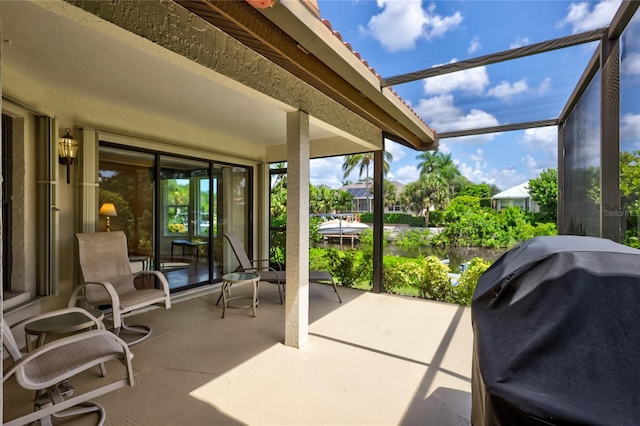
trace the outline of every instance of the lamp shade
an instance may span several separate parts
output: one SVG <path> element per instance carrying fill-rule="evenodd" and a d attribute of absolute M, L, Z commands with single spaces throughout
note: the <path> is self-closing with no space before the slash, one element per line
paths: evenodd
<path fill-rule="evenodd" d="M 117 212 L 113 203 L 103 203 L 101 207 L 100 206 L 99 214 L 105 216 L 117 216 Z"/>

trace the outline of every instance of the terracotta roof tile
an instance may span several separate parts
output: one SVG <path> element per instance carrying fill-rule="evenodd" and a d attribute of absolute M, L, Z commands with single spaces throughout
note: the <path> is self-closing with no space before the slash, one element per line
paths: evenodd
<path fill-rule="evenodd" d="M 372 67 L 370 67 L 367 61 L 361 58 L 361 56 L 358 52 L 354 51 L 350 43 L 343 41 L 342 35 L 338 31 L 334 31 L 331 24 L 329 20 L 325 19 L 321 19 L 322 23 L 331 31 L 333 35 L 339 39 L 367 68 L 381 81 L 382 83 L 383 79 L 380 74 L 376 73 L 375 69 Z M 410 105 L 395 92 L 391 86 L 388 87 L 395 96 L 424 124 L 435 134 L 437 134 L 435 130 L 428 126 L 416 111 L 412 109 Z"/>

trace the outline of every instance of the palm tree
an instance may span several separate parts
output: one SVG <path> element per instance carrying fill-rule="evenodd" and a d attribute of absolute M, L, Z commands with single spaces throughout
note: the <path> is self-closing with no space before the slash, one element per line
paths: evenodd
<path fill-rule="evenodd" d="M 392 211 L 395 206 L 397 199 L 396 191 L 396 187 L 391 181 L 384 180 L 383 185 L 384 206 L 388 209 Z"/>
<path fill-rule="evenodd" d="M 345 212 L 353 210 L 353 195 L 346 191 L 340 190 L 334 190 L 334 206 L 337 213 Z"/>
<path fill-rule="evenodd" d="M 310 213 L 316 214 L 323 213 L 330 213 L 334 208 L 334 197 L 333 190 L 325 185 L 313 186 L 315 185 L 310 185 Z"/>
<path fill-rule="evenodd" d="M 436 151 L 424 151 L 415 157 L 416 160 L 420 160 L 416 167 L 420 170 L 420 175 L 431 173 L 436 165 L 438 161 L 438 157 L 440 153 Z"/>
<path fill-rule="evenodd" d="M 345 156 L 345 160 L 342 167 L 344 173 L 343 177 L 345 180 L 351 172 L 357 168 L 359 168 L 359 176 L 361 179 L 364 173 L 365 179 L 367 189 L 370 194 L 370 186 L 369 167 L 373 164 L 374 156 L 374 152 L 369 152 L 367 153 L 353 154 Z M 383 176 L 386 176 L 390 168 L 390 163 L 393 159 L 392 153 L 385 151 L 383 153 Z M 368 207 L 371 204 L 367 203 Z"/>
<path fill-rule="evenodd" d="M 429 219 L 429 212 L 432 207 L 436 208 L 441 207 L 448 201 L 448 185 L 441 177 L 430 174 L 426 174 L 421 176 L 418 181 L 406 185 L 400 197 L 401 203 L 405 209 L 415 211 L 419 214 L 424 212 L 425 218 L 425 223 L 428 227 Z"/>

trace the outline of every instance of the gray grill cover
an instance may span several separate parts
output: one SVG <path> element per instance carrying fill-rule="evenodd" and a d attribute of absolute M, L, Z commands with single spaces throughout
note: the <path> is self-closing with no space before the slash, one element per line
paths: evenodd
<path fill-rule="evenodd" d="M 537 237 L 521 244 L 503 255 L 481 276 L 472 303 L 472 317 L 474 332 L 474 347 L 472 377 L 472 422 L 474 426 L 491 425 L 640 425 L 640 251 L 600 238 L 569 236 Z"/>

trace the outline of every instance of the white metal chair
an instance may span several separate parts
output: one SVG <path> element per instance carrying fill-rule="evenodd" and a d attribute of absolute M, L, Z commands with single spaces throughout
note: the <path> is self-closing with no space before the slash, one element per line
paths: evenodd
<path fill-rule="evenodd" d="M 103 323 L 81 308 L 67 308 L 35 316 L 13 326 L 25 325 L 34 321 L 74 312 L 86 315 L 90 321 L 94 321 L 96 329 L 83 332 L 47 343 L 27 354 L 22 354 L 7 323 L 2 319 L 2 331 L 3 343 L 14 362 L 4 373 L 3 384 L 14 375 L 20 387 L 38 392 L 36 402 L 40 409 L 2 424 L 5 426 L 25 425 L 39 420 L 41 425 L 51 425 L 51 417 L 68 417 L 98 411 L 100 418 L 99 425 L 103 424 L 106 415 L 104 409 L 98 404 L 89 401 L 90 399 L 128 385 L 133 387 L 134 383 L 131 361 L 132 355 L 126 343 L 112 333 L 105 330 Z M 63 383 L 68 379 L 93 367 L 99 366 L 103 377 L 106 376 L 105 362 L 118 359 L 126 368 L 125 378 L 115 382 L 110 382 L 96 389 L 80 394 L 74 391 L 69 391 Z"/>
<path fill-rule="evenodd" d="M 229 243 L 240 265 L 239 269 L 246 272 L 255 272 L 259 274 L 261 281 L 273 283 L 278 285 L 280 299 L 280 303 L 283 304 L 282 294 L 286 280 L 286 272 L 270 267 L 268 263 L 269 259 L 250 260 L 248 256 L 235 232 L 228 232 L 223 235 Z M 321 282 L 333 284 L 332 285 L 340 303 L 342 303 L 335 281 L 329 272 L 325 271 L 309 271 L 309 282 Z M 260 266 L 261 262 L 264 266 Z"/>
<path fill-rule="evenodd" d="M 128 256 L 126 236 L 121 230 L 116 232 L 84 233 L 76 234 L 79 246 L 79 260 L 84 280 L 84 284 L 75 289 L 69 302 L 69 307 L 75 306 L 79 300 L 84 299 L 91 305 L 96 307 L 110 305 L 112 310 L 113 330 L 117 336 L 122 328 L 129 332 L 143 334 L 139 339 L 129 342 L 130 345 L 140 342 L 151 335 L 151 327 L 144 325 L 125 325 L 124 318 L 134 314 L 139 309 L 153 305 L 163 305 L 168 310 L 171 306 L 171 302 L 168 282 L 160 271 L 148 270 L 132 273 L 131 266 Z M 155 288 L 139 290 L 134 287 L 135 276 L 149 274 L 155 276 L 160 284 L 160 289 Z"/>

